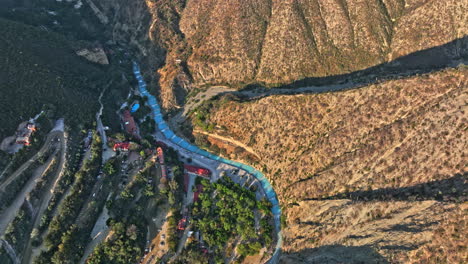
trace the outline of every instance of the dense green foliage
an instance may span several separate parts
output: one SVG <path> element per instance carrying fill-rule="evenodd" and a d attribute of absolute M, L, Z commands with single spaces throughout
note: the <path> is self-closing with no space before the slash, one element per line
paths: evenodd
<path fill-rule="evenodd" d="M 6 208 L 10 206 L 18 194 L 24 186 L 29 179 L 33 176 L 33 170 L 37 168 L 39 165 L 36 161 L 35 163 L 31 165 L 29 169 L 26 170 L 22 173 L 6 187 L 4 191 L 0 192 L 0 213 L 2 213 Z"/>
<path fill-rule="evenodd" d="M 28 238 L 27 236 L 29 235 L 32 222 L 32 216 L 30 211 L 29 213 L 25 206 L 24 208 L 20 209 L 16 217 L 8 226 L 5 233 L 5 240 L 9 242 L 9 243 L 17 252 L 21 252 Z"/>
<path fill-rule="evenodd" d="M 223 105 L 229 102 L 234 101 L 239 101 L 239 99 L 233 95 L 229 94 L 221 97 L 217 96 L 205 101 L 201 104 L 194 110 L 191 113 L 192 123 L 196 126 L 206 131 L 211 132 L 214 128 L 216 124 L 210 123 L 209 121 L 211 112 Z"/>
<path fill-rule="evenodd" d="M 14 264 L 13 259 L 12 261 L 10 257 L 4 248 L 2 247 L 0 247 L 0 263 L 5 264 Z"/>
<path fill-rule="evenodd" d="M 58 214 L 53 219 L 49 226 L 49 231 L 44 241 L 48 249 L 37 258 L 34 263 L 68 263 L 73 262 L 80 258 L 80 253 L 84 248 L 84 242 L 88 237 L 86 233 L 81 231 L 78 226 L 74 224 L 83 206 L 83 201 L 90 195 L 98 173 L 101 166 L 101 138 L 94 132 L 93 141 L 91 148 L 91 159 L 85 161 L 82 167 L 75 175 L 75 181 L 71 189 L 70 193 L 65 199 L 59 208 Z M 81 246 L 78 249 L 73 243 Z"/>
<path fill-rule="evenodd" d="M 107 174 L 108 175 L 112 175 L 117 172 L 116 171 L 115 159 L 114 159 L 105 163 L 103 167 L 103 172 Z"/>
<path fill-rule="evenodd" d="M 97 97 L 104 81 L 102 69 L 75 55 L 70 42 L 60 35 L 0 18 L 0 86 L 2 95 L 0 99 L 3 109 L 0 113 L 0 120 L 5 121 L 0 128 L 0 138 L 13 134 L 18 124 L 22 121 L 37 114 L 46 104 L 54 109 L 58 117 L 65 117 L 68 125 L 75 125 L 90 120 L 97 109 Z"/>
<path fill-rule="evenodd" d="M 29 207 L 23 204 L 23 209 L 20 210 L 13 221 L 9 225 L 5 234 L 5 239 L 15 248 L 16 252 L 21 252 L 27 244 L 29 237 L 33 238 L 33 242 L 36 246 L 39 242 L 39 233 L 37 229 L 33 234 L 31 231 L 34 219 L 30 212 Z M 31 208 L 35 208 L 40 200 L 42 195 L 46 189 L 46 188 L 50 187 L 52 178 L 57 174 L 58 161 L 54 159 L 48 169 L 38 181 L 33 190 L 30 192 L 28 202 L 30 202 Z"/>
<path fill-rule="evenodd" d="M 111 228 L 113 233 L 112 238 L 97 246 L 90 257 L 87 261 L 87 264 L 120 264 L 137 263 L 142 254 L 142 248 L 144 244 L 144 234 L 143 229 L 134 223 L 128 224 L 121 222 L 113 222 Z"/>
<path fill-rule="evenodd" d="M 184 264 L 188 263 L 193 264 L 204 264 L 209 263 L 209 255 L 202 252 L 199 247 L 198 247 L 196 242 L 192 242 L 187 245 L 186 246 L 184 250 L 176 259 L 173 263 L 180 264 Z"/>
<path fill-rule="evenodd" d="M 257 207 L 254 193 L 233 182 L 230 178 L 224 177 L 220 182 L 211 184 L 206 180 L 202 180 L 203 191 L 199 196 L 200 200 L 194 204 L 193 215 L 195 225 L 200 231 L 206 244 L 215 252 L 215 256 L 222 254 L 222 250 L 230 239 L 235 238 L 240 238 L 239 244 L 247 244 L 240 247 L 240 255 L 252 255 L 258 252 L 261 247 L 260 238 L 255 227 L 255 220 L 254 211 Z"/>
<path fill-rule="evenodd" d="M 209 119 L 210 109 L 213 108 L 218 101 L 209 101 L 205 103 L 200 105 L 192 114 L 192 122 L 197 126 L 203 129 L 203 130 L 211 132 L 214 128 L 213 124 L 209 123 Z"/>
<path fill-rule="evenodd" d="M 134 179 L 120 192 L 117 199 L 111 199 L 106 202 L 110 217 L 106 223 L 111 229 L 112 234 L 109 239 L 97 246 L 88 258 L 86 263 L 118 264 L 123 263 L 136 263 L 142 255 L 145 241 L 147 222 L 147 217 L 145 210 L 155 196 L 155 187 L 148 181 L 154 176 L 152 173 L 152 167 L 149 167 L 136 174 Z M 117 167 L 120 163 L 120 159 L 114 159 L 113 166 Z M 142 194 L 138 198 L 138 193 Z"/>
<path fill-rule="evenodd" d="M 49 225 L 52 218 L 53 212 L 56 210 L 60 200 L 65 192 L 72 184 L 74 180 L 74 176 L 76 171 L 78 170 L 78 166 L 82 157 L 82 151 L 83 145 L 78 143 L 79 139 L 81 139 L 84 135 L 84 133 L 79 134 L 79 133 L 71 131 L 68 137 L 68 145 L 66 162 L 63 170 L 63 174 L 58 183 L 50 200 L 47 208 L 41 218 L 41 221 L 38 229 L 40 233 L 44 232 Z"/>
<path fill-rule="evenodd" d="M 57 171 L 59 164 L 59 157 L 55 156 L 54 156 L 48 169 L 48 170 L 44 172 L 43 176 L 39 179 L 38 180 L 34 188 L 30 193 L 29 196 L 30 196 L 30 200 L 34 200 L 34 205 L 36 201 L 40 200 L 42 195 L 51 187 L 53 177 L 56 176 Z"/>
<path fill-rule="evenodd" d="M 241 244 L 237 247 L 237 251 L 241 256 L 245 256 L 254 255 L 258 253 L 262 247 L 262 246 L 257 240 L 257 242 L 242 244 Z"/>
<path fill-rule="evenodd" d="M 129 208 L 135 205 L 133 203 L 135 198 L 138 194 L 147 184 L 148 180 L 145 176 L 149 172 L 144 171 L 136 174 L 134 180 L 125 186 L 125 188 L 121 191 L 118 199 L 113 200 L 109 200 L 106 205 L 113 217 L 115 221 L 123 221 L 127 216 L 129 212 Z"/>
<path fill-rule="evenodd" d="M 32 164 L 24 171 L 19 175 L 10 183 L 6 186 L 4 190 L 0 192 L 0 213 L 11 204 L 26 184 L 34 175 L 35 170 L 41 166 L 41 161 L 49 158 L 53 151 L 53 149 L 51 148 L 43 154 L 43 156 Z"/>
<path fill-rule="evenodd" d="M 170 251 L 175 252 L 179 238 L 177 230 L 177 224 L 180 219 L 181 219 L 181 215 L 179 211 L 177 210 L 173 210 L 171 215 L 168 219 L 168 230 L 171 230 L 168 234 L 167 240 L 168 246 Z"/>

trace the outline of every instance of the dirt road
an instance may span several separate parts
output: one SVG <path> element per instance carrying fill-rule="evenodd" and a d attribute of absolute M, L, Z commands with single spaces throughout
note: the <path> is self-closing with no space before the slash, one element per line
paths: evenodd
<path fill-rule="evenodd" d="M 192 132 L 196 133 L 203 134 L 220 140 L 236 145 L 243 148 L 244 149 L 250 153 L 255 155 L 258 159 L 259 158 L 261 157 L 256 153 L 254 149 L 248 146 L 241 142 L 229 137 L 222 136 L 217 134 L 213 134 L 205 131 L 199 130 L 198 131 L 197 129 Z"/>

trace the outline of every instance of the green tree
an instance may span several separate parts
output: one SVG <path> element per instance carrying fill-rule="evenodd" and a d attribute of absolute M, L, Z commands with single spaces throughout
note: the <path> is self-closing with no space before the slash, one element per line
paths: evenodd
<path fill-rule="evenodd" d="M 148 197 L 153 197 L 155 194 L 153 190 L 153 187 L 151 185 L 147 185 L 144 190 L 144 195 Z"/>
<path fill-rule="evenodd" d="M 104 173 L 106 173 L 108 175 L 113 175 L 116 171 L 115 167 L 114 166 L 113 161 L 109 160 L 111 161 L 106 162 L 103 168 Z"/>
<path fill-rule="evenodd" d="M 122 142 L 126 140 L 126 138 L 124 134 L 122 133 L 116 133 L 114 136 L 117 140 Z"/>
<path fill-rule="evenodd" d="M 178 183 L 174 180 L 170 180 L 172 181 L 169 181 L 169 187 L 174 193 L 179 187 Z"/>
<path fill-rule="evenodd" d="M 171 206 L 175 205 L 176 201 L 175 196 L 173 192 L 169 192 L 168 195 L 168 201 Z"/>
<path fill-rule="evenodd" d="M 250 256 L 258 254 L 259 252 L 262 247 L 260 243 L 258 242 L 252 242 L 254 243 L 241 244 L 237 247 L 237 251 L 240 255 L 245 256 Z"/>

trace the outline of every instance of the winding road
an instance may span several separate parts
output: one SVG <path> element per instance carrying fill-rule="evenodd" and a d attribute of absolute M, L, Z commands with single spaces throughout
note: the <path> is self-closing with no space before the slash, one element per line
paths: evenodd
<path fill-rule="evenodd" d="M 44 167 L 43 171 L 30 179 L 28 181 L 19 194 L 15 198 L 13 202 L 0 216 L 0 235 L 4 233 L 8 225 L 15 217 L 17 212 L 23 203 L 26 197 L 29 193 L 35 186 L 38 180 L 43 174 L 47 169 L 50 164 L 55 153 L 49 159 Z M 63 131 L 55 131 L 50 133 L 43 148 L 35 155 L 35 159 L 33 161 L 29 160 L 27 166 L 19 169 L 22 172 L 27 169 L 32 162 L 40 155 L 44 153 L 50 146 L 55 138 L 61 138 L 63 142 Z M 14 177 L 10 177 L 12 180 L 21 174 L 21 172 Z M 17 170 L 15 173 L 19 172 Z"/>
<path fill-rule="evenodd" d="M 258 180 L 267 198 L 272 203 L 272 212 L 274 219 L 275 228 L 277 235 L 277 242 L 274 253 L 268 263 L 277 263 L 281 252 L 282 242 L 282 234 L 280 221 L 281 211 L 277 197 L 277 196 L 271 185 L 264 175 L 259 171 L 247 165 L 234 161 L 228 160 L 218 156 L 214 155 L 191 144 L 174 134 L 162 117 L 161 109 L 155 97 L 148 92 L 146 88 L 146 84 L 141 74 L 138 64 L 134 61 L 133 70 L 134 74 L 137 80 L 140 93 L 148 98 L 148 104 L 152 110 L 153 116 L 159 130 L 162 134 L 164 138 L 158 138 L 158 140 L 169 141 L 174 145 L 178 146 L 177 150 L 182 149 L 194 156 L 200 156 L 202 160 L 208 159 L 220 164 L 216 168 L 226 165 L 229 167 L 235 167 L 252 175 Z"/>
<path fill-rule="evenodd" d="M 41 199 L 39 204 L 39 208 L 33 220 L 33 225 L 31 230 L 38 227 L 41 221 L 41 218 L 44 212 L 47 208 L 52 197 L 55 189 L 58 183 L 63 175 L 63 171 L 66 159 L 67 140 L 64 136 L 63 131 L 60 137 L 60 162 L 55 175 L 53 184 L 49 190 L 45 193 Z M 30 258 L 31 260 L 32 248 L 31 240 L 28 236 L 27 246 L 22 255 L 22 264 L 27 264 L 31 263 Z"/>
<path fill-rule="evenodd" d="M 24 163 L 1 184 L 0 185 L 0 192 L 20 175 L 34 162 L 41 156 L 49 149 L 51 144 L 51 140 L 58 136 L 64 132 L 58 131 L 51 131 L 53 132 L 49 133 L 46 139 L 44 144 L 38 152 L 32 157 L 27 161 Z"/>

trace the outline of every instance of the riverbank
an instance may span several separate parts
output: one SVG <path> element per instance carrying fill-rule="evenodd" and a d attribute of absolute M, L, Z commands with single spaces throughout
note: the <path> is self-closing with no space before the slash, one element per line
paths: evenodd
<path fill-rule="evenodd" d="M 276 193 L 266 177 L 261 172 L 250 166 L 237 162 L 225 159 L 221 157 L 214 155 L 191 144 L 182 138 L 178 137 L 169 127 L 163 118 L 161 109 L 155 97 L 147 91 L 147 86 L 142 76 L 138 65 L 134 62 L 133 69 L 134 73 L 137 80 L 140 93 L 148 98 L 148 103 L 152 110 L 153 114 L 154 120 L 158 128 L 166 138 L 175 144 L 189 151 L 213 160 L 233 166 L 252 174 L 260 183 L 268 199 L 272 205 L 272 213 L 274 217 L 275 227 L 277 235 L 277 242 L 274 254 L 268 263 L 277 263 L 281 251 L 282 241 L 281 225 L 280 221 L 281 217 L 281 211 Z"/>

